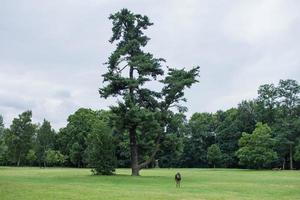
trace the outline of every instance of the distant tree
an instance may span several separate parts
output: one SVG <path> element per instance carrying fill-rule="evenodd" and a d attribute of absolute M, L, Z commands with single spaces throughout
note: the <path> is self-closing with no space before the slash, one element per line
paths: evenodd
<path fill-rule="evenodd" d="M 224 112 L 220 111 L 216 113 L 216 116 L 218 120 L 218 125 L 215 131 L 217 134 L 217 142 L 223 154 L 223 158 L 222 158 L 224 166 L 227 167 L 238 167 L 238 160 L 235 154 L 235 152 L 239 149 L 238 142 L 242 135 L 242 133 L 241 129 L 243 129 L 246 127 L 242 127 L 243 122 L 244 121 L 240 120 L 239 114 L 239 110 L 235 108 L 232 108 Z"/>
<path fill-rule="evenodd" d="M 7 132 L 5 140 L 6 144 L 7 144 L 10 161 L 18 166 L 20 166 L 21 162 L 22 162 L 26 160 L 26 156 L 28 152 L 32 145 L 32 142 L 33 136 L 35 132 L 35 125 L 31 123 L 32 112 L 31 111 L 27 111 L 20 114 L 18 118 L 14 118 L 12 123 L 10 127 L 11 128 L 7 130 Z"/>
<path fill-rule="evenodd" d="M 73 164 L 77 164 L 77 168 L 78 167 L 82 166 L 79 164 L 82 163 L 84 160 L 83 154 L 84 150 L 82 146 L 80 146 L 78 142 L 76 142 L 71 146 L 70 153 L 70 159 Z"/>
<path fill-rule="evenodd" d="M 79 167 L 83 167 L 86 165 L 84 157 L 84 152 L 87 147 L 86 141 L 88 136 L 92 131 L 94 122 L 101 118 L 101 112 L 94 111 L 90 109 L 80 108 L 73 114 L 68 117 L 68 122 L 67 126 L 61 129 L 58 134 L 57 144 L 58 148 L 64 155 L 68 156 L 68 162 L 74 166 Z"/>
<path fill-rule="evenodd" d="M 257 113 L 259 120 L 270 125 L 274 125 L 272 124 L 276 123 L 276 109 L 278 106 L 278 91 L 277 87 L 274 86 L 274 84 L 263 84 L 265 85 L 261 85 L 258 90 L 258 99 L 257 97 L 258 108 Z"/>
<path fill-rule="evenodd" d="M 28 161 L 30 165 L 34 165 L 33 164 L 36 160 L 37 159 L 36 152 L 32 149 L 30 149 L 27 154 L 26 156 L 26 160 Z"/>
<path fill-rule="evenodd" d="M 300 139 L 298 139 L 298 143 L 296 147 L 295 148 L 295 152 L 294 157 L 295 161 L 300 161 Z"/>
<path fill-rule="evenodd" d="M 218 145 L 216 144 L 214 144 L 210 146 L 207 151 L 207 155 L 208 163 L 213 165 L 215 169 L 216 165 L 217 165 L 221 163 L 222 157 L 222 153 Z"/>
<path fill-rule="evenodd" d="M 275 142 L 271 137 L 271 130 L 267 124 L 263 124 L 259 122 L 260 123 L 257 123 L 256 127 L 252 134 L 243 133 L 241 139 L 239 140 L 239 144 L 240 148 L 237 152 L 237 155 L 240 161 L 239 163 L 250 168 L 254 168 L 257 169 L 269 167 L 271 163 L 275 162 L 277 158 L 277 154 L 273 149 Z"/>
<path fill-rule="evenodd" d="M 0 139 L 0 165 L 7 165 L 9 161 L 8 154 L 8 148 L 3 139 L 2 142 Z"/>
<path fill-rule="evenodd" d="M 280 80 L 279 83 L 277 90 L 278 90 L 279 102 L 282 107 L 283 107 L 283 111 L 285 115 L 292 116 L 294 115 L 296 110 L 295 108 L 298 106 L 299 106 L 300 100 L 300 95 L 299 97 L 300 91 L 300 86 L 296 80 L 286 79 L 288 80 Z"/>
<path fill-rule="evenodd" d="M 190 119 L 187 125 L 188 127 L 184 142 L 184 149 L 182 157 L 182 162 L 185 167 L 208 167 L 207 156 L 207 150 L 210 145 L 216 143 L 216 139 L 217 135 L 216 135 L 215 131 L 217 124 L 216 118 L 213 114 L 209 113 L 194 113 Z"/>
<path fill-rule="evenodd" d="M 237 117 L 236 119 L 238 127 L 241 132 L 252 132 L 255 128 L 255 126 L 257 122 L 256 115 L 257 115 L 256 112 L 255 114 L 257 105 L 255 101 L 242 101 L 242 102 L 238 104 L 237 113 Z"/>
<path fill-rule="evenodd" d="M 108 59 L 107 66 L 108 72 L 103 75 L 105 84 L 99 91 L 102 97 L 107 98 L 110 96 L 115 97 L 120 96 L 118 106 L 111 107 L 118 123 L 119 133 L 129 133 L 132 175 L 139 175 L 139 170 L 149 165 L 153 160 L 159 150 L 161 136 L 164 132 L 164 128 L 167 124 L 170 117 L 171 107 L 184 108 L 178 104 L 183 99 L 184 93 L 184 89 L 190 87 L 193 83 L 197 82 L 196 78 L 199 72 L 199 66 L 188 70 L 180 69 L 180 70 L 169 68 L 167 75 L 160 79 L 164 73 L 161 63 L 165 60 L 155 58 L 152 54 L 144 52 L 142 48 L 146 46 L 149 38 L 142 32 L 152 25 L 147 16 L 135 14 L 126 9 L 122 9 L 121 11 L 114 14 L 108 18 L 112 20 L 113 26 L 113 34 L 110 40 L 111 43 L 118 42 L 116 49 Z M 145 83 L 156 82 L 162 84 L 162 90 L 158 91 L 150 90 Z M 138 153 L 141 152 L 151 152 L 151 155 L 142 155 Z"/>
<path fill-rule="evenodd" d="M 50 122 L 44 119 L 43 124 L 39 127 L 37 131 L 36 144 L 36 154 L 38 161 L 40 165 L 43 164 L 45 168 L 46 166 L 46 161 L 45 159 L 46 155 L 46 151 L 55 148 L 55 140 L 56 134 L 54 130 L 52 128 Z"/>
<path fill-rule="evenodd" d="M 112 131 L 110 127 L 108 126 L 106 122 L 98 121 L 94 124 L 91 134 L 88 135 L 87 142 L 87 148 L 85 152 L 87 163 L 88 161 L 88 166 L 92 168 L 92 172 L 97 175 L 110 175 L 114 173 L 117 164 L 115 154 L 115 149 L 112 135 Z"/>
<path fill-rule="evenodd" d="M 8 149 L 6 144 L 5 141 L 5 130 L 4 126 L 3 119 L 2 115 L 0 115 L 0 165 L 4 165 L 6 164 L 8 159 L 7 154 L 7 149 Z"/>
<path fill-rule="evenodd" d="M 184 135 L 186 131 L 187 127 L 187 121 L 185 115 L 182 113 L 176 113 L 171 119 L 168 124 L 166 128 L 166 132 L 163 136 L 159 151 L 157 157 L 159 161 L 159 167 L 180 167 L 181 165 L 181 159 L 183 154 L 184 142 Z"/>
<path fill-rule="evenodd" d="M 239 103 L 237 108 L 232 108 L 224 112 L 216 112 L 216 118 L 218 119 L 218 123 L 217 127 L 215 131 L 217 134 L 217 142 L 222 152 L 222 162 L 224 167 L 238 167 L 238 160 L 235 153 L 238 149 L 238 141 L 242 135 L 242 132 L 251 132 L 255 129 L 256 119 L 256 109 L 257 105 L 255 101 L 243 101 Z"/>
<path fill-rule="evenodd" d="M 259 91 L 258 89 L 259 96 L 257 100 L 258 105 L 257 114 L 259 121 L 269 124 L 272 128 L 276 142 L 276 146 L 275 148 L 279 156 L 279 160 L 282 164 L 283 169 L 285 168 L 285 164 L 289 159 L 290 169 L 293 169 L 293 153 L 295 145 L 295 139 L 300 136 L 300 129 L 299 127 L 300 123 L 299 116 L 300 118 L 300 113 L 297 108 L 300 106 L 300 87 L 296 80 L 286 79 L 288 80 L 280 80 L 278 86 L 274 86 L 274 84 L 267 84 L 260 86 Z"/>
<path fill-rule="evenodd" d="M 45 158 L 47 165 L 52 166 L 61 166 L 65 161 L 65 156 L 58 151 L 49 149 L 49 150 L 46 151 L 46 156 Z"/>
<path fill-rule="evenodd" d="M 111 112 L 102 110 L 97 111 L 91 110 L 93 109 L 80 108 L 73 114 L 68 117 L 68 121 L 67 126 L 59 130 L 56 141 L 56 147 L 64 156 L 65 154 L 66 160 L 65 165 L 70 166 L 82 167 L 86 167 L 88 163 L 87 162 L 85 156 L 85 151 L 87 147 L 87 139 L 89 134 L 91 134 L 95 124 L 99 121 L 105 122 L 109 126 L 114 126 L 110 119 Z"/>
<path fill-rule="evenodd" d="M 0 117 L 0 137 L 2 138 L 4 134 L 4 127 L 3 118 L 1 114 Z"/>
<path fill-rule="evenodd" d="M 278 92 L 278 102 L 280 106 L 279 111 L 280 113 L 278 118 L 277 127 L 278 134 L 281 141 L 281 145 L 288 146 L 289 152 L 290 169 L 293 169 L 293 154 L 296 138 L 300 137 L 300 116 L 298 112 L 297 113 L 297 108 L 300 104 L 300 86 L 297 81 L 289 79 L 285 80 L 280 80 L 277 88 Z"/>

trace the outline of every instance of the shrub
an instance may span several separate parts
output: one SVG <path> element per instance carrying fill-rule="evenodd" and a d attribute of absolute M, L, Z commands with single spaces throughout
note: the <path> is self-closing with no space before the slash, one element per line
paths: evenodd
<path fill-rule="evenodd" d="M 92 170 L 93 174 L 98 175 L 111 175 L 114 173 L 116 165 L 115 149 L 113 141 L 112 132 L 110 128 L 109 128 L 107 124 L 101 121 L 97 121 L 92 131 L 88 136 L 87 142 L 88 146 L 85 153 L 87 157 L 86 159 L 88 163 L 88 166 L 92 168 Z"/>

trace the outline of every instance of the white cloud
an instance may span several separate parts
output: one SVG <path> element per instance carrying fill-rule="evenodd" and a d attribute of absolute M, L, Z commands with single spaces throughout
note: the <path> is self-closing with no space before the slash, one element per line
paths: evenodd
<path fill-rule="evenodd" d="M 267 40 L 276 38 L 281 36 L 289 31 L 294 22 L 299 16 L 298 11 L 300 4 L 295 1 L 275 0 L 255 0 L 251 1 L 240 1 L 232 6 L 228 14 L 225 18 L 223 27 L 225 32 L 231 37 L 248 43 L 252 45 L 257 43 L 264 42 Z"/>

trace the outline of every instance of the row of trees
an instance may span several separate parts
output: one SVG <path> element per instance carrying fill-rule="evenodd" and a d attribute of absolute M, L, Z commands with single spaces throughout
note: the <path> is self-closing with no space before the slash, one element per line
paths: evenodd
<path fill-rule="evenodd" d="M 172 116 L 161 138 L 160 147 L 155 157 L 146 167 L 153 167 L 156 159 L 161 167 L 221 167 L 276 168 L 291 169 L 300 167 L 300 137 L 300 103 L 299 99 L 300 87 L 295 80 L 281 80 L 276 88 L 273 84 L 261 85 L 258 91 L 259 97 L 250 101 L 243 101 L 235 108 L 214 113 L 194 113 L 188 121 L 184 114 L 180 112 Z M 95 173 L 111 174 L 115 167 L 131 167 L 130 146 L 129 132 L 121 132 L 117 125 L 120 121 L 116 121 L 117 117 L 110 111 L 94 111 L 90 109 L 81 108 L 69 116 L 67 125 L 57 132 L 51 128 L 50 122 L 44 120 L 42 124 L 32 124 L 31 119 L 32 111 L 26 111 L 15 118 L 9 128 L 4 127 L 2 117 L 0 117 L 0 164 L 21 166 L 28 165 L 47 167 L 45 166 L 98 167 Z M 141 160 L 147 160 L 149 155 L 155 145 L 155 141 L 152 137 L 145 134 L 138 138 L 138 151 Z"/>
<path fill-rule="evenodd" d="M 94 111 L 90 109 L 81 108 L 68 118 L 68 124 L 57 133 L 51 126 L 50 121 L 44 120 L 42 124 L 33 124 L 31 120 L 32 116 L 32 111 L 25 111 L 12 121 L 10 128 L 5 129 L 3 125 L 3 118 L 0 116 L 0 165 L 11 165 L 22 166 L 27 165 L 44 167 L 49 166 L 55 166 L 90 167 L 94 168 L 94 173 L 107 174 L 112 174 L 116 166 L 115 151 L 112 135 L 112 129 L 109 125 L 108 120 L 108 112 L 104 111 Z M 105 167 L 99 167 L 98 163 L 102 163 Z M 109 163 L 106 165 L 103 163 Z"/>
<path fill-rule="evenodd" d="M 190 143 L 186 146 L 191 150 L 185 157 L 185 163 L 189 166 L 206 166 L 207 160 L 205 150 L 213 143 L 217 144 L 222 153 L 222 161 L 218 161 L 226 167 L 236 167 L 240 165 L 255 168 L 259 168 L 275 166 L 294 169 L 293 161 L 299 160 L 298 154 L 300 134 L 300 85 L 294 80 L 280 80 L 278 87 L 273 84 L 268 84 L 260 86 L 258 90 L 258 98 L 250 101 L 242 101 L 237 108 L 233 108 L 226 111 L 219 111 L 215 113 L 197 113 L 193 115 L 188 123 L 190 128 Z M 286 165 L 289 161 L 289 166 Z M 198 154 L 193 153 L 198 152 Z"/>

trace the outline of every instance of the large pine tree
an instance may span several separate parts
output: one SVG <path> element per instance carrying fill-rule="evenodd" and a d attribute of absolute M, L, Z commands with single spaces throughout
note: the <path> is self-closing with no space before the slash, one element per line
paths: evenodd
<path fill-rule="evenodd" d="M 190 70 L 169 68 L 166 76 L 161 63 L 166 60 L 160 58 L 156 58 L 150 53 L 144 51 L 143 49 L 147 44 L 150 38 L 144 35 L 143 31 L 153 24 L 150 22 L 148 17 L 133 13 L 126 9 L 122 9 L 121 11 L 114 14 L 109 17 L 113 24 L 113 35 L 110 40 L 111 43 L 116 43 L 116 49 L 108 59 L 107 66 L 108 72 L 103 75 L 105 85 L 99 91 L 101 96 L 105 98 L 110 96 L 115 97 L 121 97 L 118 102 L 118 106 L 112 106 L 111 109 L 115 113 L 118 129 L 124 134 L 128 133 L 130 144 L 132 175 L 139 175 L 139 170 L 147 166 L 154 158 L 158 150 L 164 129 L 173 114 L 170 108 L 175 107 L 182 109 L 183 107 L 179 105 L 180 101 L 185 101 L 183 90 L 198 81 L 196 79 L 199 73 L 199 67 L 195 67 Z M 157 82 L 162 84 L 161 90 L 152 90 L 144 84 L 148 83 Z M 150 155 L 139 155 L 139 150 L 147 153 Z"/>

